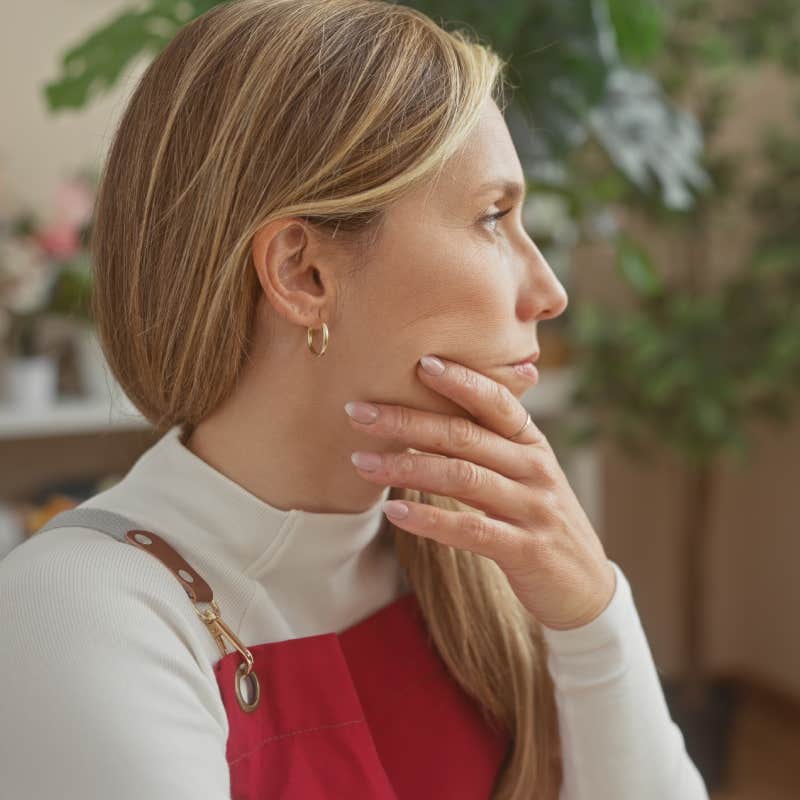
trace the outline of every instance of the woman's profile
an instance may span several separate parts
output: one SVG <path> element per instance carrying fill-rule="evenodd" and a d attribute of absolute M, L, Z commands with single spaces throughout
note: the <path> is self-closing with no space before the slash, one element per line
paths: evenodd
<path fill-rule="evenodd" d="M 537 325 L 563 313 L 568 296 L 522 224 L 525 177 L 504 120 L 507 84 L 503 59 L 462 30 L 446 30 L 417 10 L 380 0 L 237 0 L 214 7 L 182 28 L 145 70 L 122 114 L 103 169 L 93 225 L 94 316 L 103 350 L 117 381 L 160 437 L 117 483 L 46 526 L 0 562 L 2 786 L 8 798 L 286 799 L 703 800 L 708 794 L 667 708 L 627 579 L 605 553 L 542 435 L 518 399 L 537 382 L 535 369 L 514 366 L 535 358 Z M 386 500 L 406 502 L 408 517 L 389 519 Z M 215 617 L 200 616 L 213 595 Z"/>

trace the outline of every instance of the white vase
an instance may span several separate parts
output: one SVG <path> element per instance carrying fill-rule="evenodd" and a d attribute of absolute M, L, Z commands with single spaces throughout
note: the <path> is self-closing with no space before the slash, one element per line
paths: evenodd
<path fill-rule="evenodd" d="M 116 382 L 111 375 L 106 360 L 99 343 L 94 326 L 83 322 L 76 330 L 76 355 L 78 368 L 84 391 L 90 399 L 107 399 L 115 394 Z"/>
<path fill-rule="evenodd" d="M 58 378 L 58 362 L 52 355 L 43 354 L 38 356 L 10 357 L 4 361 L 4 388 L 5 402 L 15 408 L 21 410 L 46 408 L 53 405 L 57 400 Z"/>

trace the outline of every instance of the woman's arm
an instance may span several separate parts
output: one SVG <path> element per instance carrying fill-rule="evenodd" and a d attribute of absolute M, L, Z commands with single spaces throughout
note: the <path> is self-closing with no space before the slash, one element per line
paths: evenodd
<path fill-rule="evenodd" d="M 619 566 L 612 562 L 617 575 L 617 587 L 610 603 L 600 615 L 584 626 L 567 630 L 556 630 L 541 626 L 549 648 L 548 667 L 554 681 L 563 751 L 564 779 L 559 800 L 708 800 L 708 794 L 701 775 L 686 751 L 682 733 L 671 718 L 646 637 L 637 612 L 629 583 Z"/>
<path fill-rule="evenodd" d="M 194 611 L 178 583 L 153 557 L 92 530 L 69 528 L 38 534 L 10 552 L 0 563 L 0 778 L 2 796 L 19 800 L 143 800 L 229 800 L 229 770 L 226 759 L 227 724 L 214 679 L 198 656 L 203 645 L 180 610 Z"/>

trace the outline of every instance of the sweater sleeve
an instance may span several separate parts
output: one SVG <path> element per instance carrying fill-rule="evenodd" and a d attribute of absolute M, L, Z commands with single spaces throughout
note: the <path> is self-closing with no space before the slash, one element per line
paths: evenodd
<path fill-rule="evenodd" d="M 3 795 L 16 800 L 107 800 L 196 800 L 230 800 L 229 771 L 226 759 L 227 723 L 212 669 L 203 659 L 206 630 L 178 582 L 150 555 L 96 531 L 75 527 L 37 533 L 0 560 L 0 628 L 4 635 L 0 651 L 0 767 Z"/>
<path fill-rule="evenodd" d="M 559 800 L 708 800 L 708 793 L 702 777 L 686 751 L 682 732 L 671 718 L 654 662 L 635 605 L 630 584 L 619 566 L 612 561 L 617 577 L 616 589 L 609 604 L 599 616 L 584 626 L 568 630 L 557 630 L 541 626 L 548 648 L 548 667 L 554 682 L 563 754 L 563 781 Z"/>

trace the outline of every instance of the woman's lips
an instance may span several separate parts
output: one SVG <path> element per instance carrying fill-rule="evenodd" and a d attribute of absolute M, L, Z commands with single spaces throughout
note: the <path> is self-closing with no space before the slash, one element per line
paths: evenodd
<path fill-rule="evenodd" d="M 507 366 L 518 374 L 530 382 L 537 383 L 539 378 L 539 373 L 532 361 L 524 361 L 509 365 Z"/>

